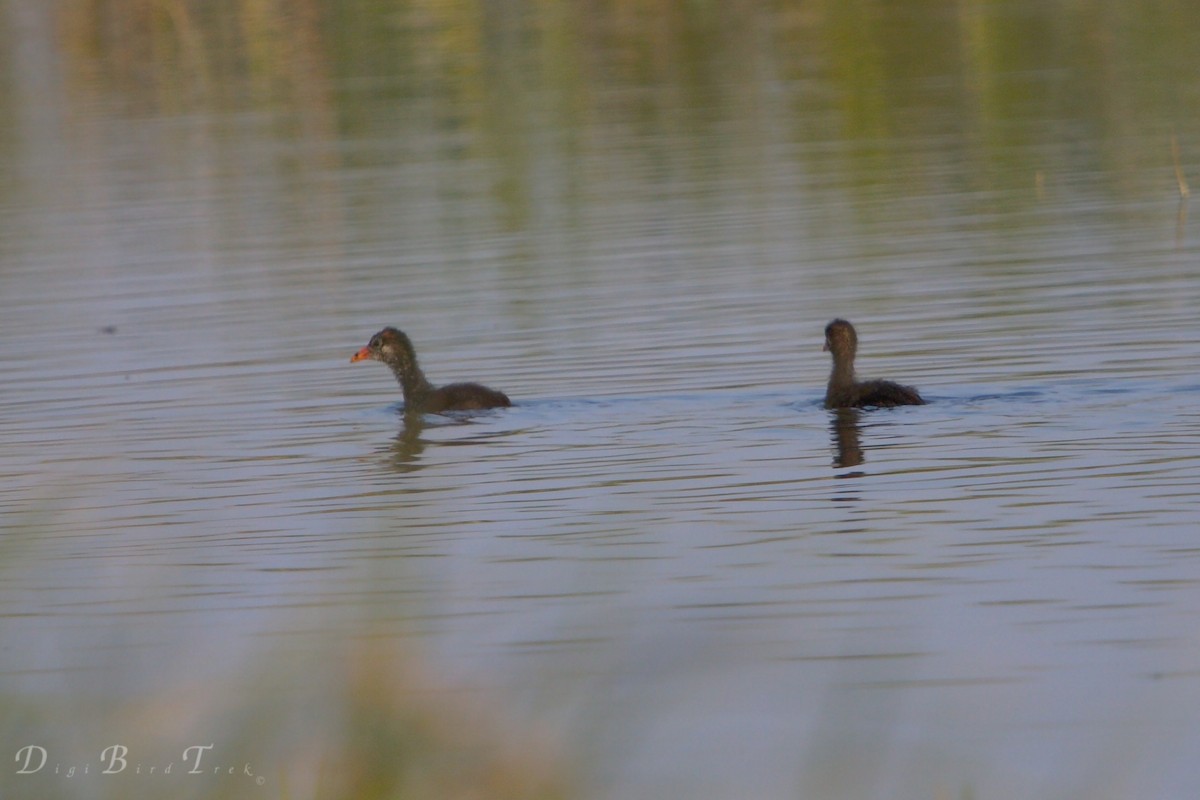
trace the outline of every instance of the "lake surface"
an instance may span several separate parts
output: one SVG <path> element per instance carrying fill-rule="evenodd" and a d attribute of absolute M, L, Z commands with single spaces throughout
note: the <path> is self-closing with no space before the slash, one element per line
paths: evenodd
<path fill-rule="evenodd" d="M 1200 84 L 1193 72 L 1200 12 L 1149 5 L 1080 22 L 1070 9 L 989 2 L 762 12 L 546 9 L 501 3 L 480 16 L 430 3 L 387 14 L 350 2 L 315 29 L 290 16 L 297 52 L 262 52 L 200 13 L 200 42 L 101 11 L 6 8 L 0 130 L 0 320 L 3 543 L 0 547 L 0 700 L 12 710 L 1 732 L 7 753 L 38 740 L 81 763 L 115 740 L 213 740 L 174 705 L 149 714 L 147 700 L 256 708 L 264 662 L 286 707 L 305 706 L 338 652 L 368 638 L 414 653 L 454 696 L 478 698 L 560 743 L 586 797 L 1179 798 L 1200 787 L 1200 251 L 1196 215 L 1180 192 L 1170 144 L 1177 137 L 1182 176 L 1200 180 Z M 516 407 L 465 417 L 404 418 L 397 384 L 382 365 L 348 360 L 384 324 L 407 330 L 432 381 L 476 380 L 508 392 Z M 928 406 L 835 413 L 820 407 L 829 367 L 821 330 L 836 315 L 858 324 L 861 374 L 918 385 Z M 259 763 L 269 782 L 246 797 L 310 796 L 278 781 L 300 726 L 286 715 L 231 759 Z M 6 771 L 5 796 L 98 797 L 106 786 Z M 122 796 L 161 796 L 152 784 L 128 783 Z M 225 64 L 228 36 L 247 63 Z"/>

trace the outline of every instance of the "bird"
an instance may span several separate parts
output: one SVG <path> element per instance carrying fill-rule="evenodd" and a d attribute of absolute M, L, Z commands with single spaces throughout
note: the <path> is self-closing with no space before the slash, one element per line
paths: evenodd
<path fill-rule="evenodd" d="M 853 325 L 844 319 L 834 319 L 825 327 L 825 342 L 823 350 L 832 353 L 833 365 L 823 405 L 829 409 L 860 407 L 891 407 L 905 405 L 922 405 L 926 403 L 916 389 L 893 382 L 882 380 L 859 381 L 855 379 L 854 364 L 857 348 L 857 334 Z"/>
<path fill-rule="evenodd" d="M 441 413 L 449 411 L 478 410 L 512 406 L 511 400 L 504 393 L 476 383 L 456 383 L 435 387 L 430 383 L 419 366 L 412 342 L 405 333 L 393 327 L 386 327 L 373 335 L 366 346 L 357 351 L 350 359 L 351 363 L 367 360 L 378 360 L 390 367 L 401 387 L 404 398 L 406 413 Z"/>

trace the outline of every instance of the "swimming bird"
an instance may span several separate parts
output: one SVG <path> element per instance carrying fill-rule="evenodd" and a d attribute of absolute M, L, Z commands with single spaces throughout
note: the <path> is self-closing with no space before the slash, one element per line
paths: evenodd
<path fill-rule="evenodd" d="M 390 367 L 401 387 L 405 402 L 405 413 L 441 413 L 447 411 L 475 410 L 512 406 L 511 401 L 504 393 L 476 383 L 456 383 L 435 387 L 430 383 L 419 366 L 413 345 L 405 333 L 393 327 L 386 327 L 374 335 L 367 344 L 352 356 L 351 363 L 369 359 L 379 361 Z"/>
<path fill-rule="evenodd" d="M 842 319 L 835 319 L 826 326 L 824 350 L 832 353 L 833 365 L 824 402 L 825 408 L 876 407 L 891 407 L 903 405 L 921 405 L 925 403 L 916 389 L 893 382 L 881 380 L 857 381 L 854 371 L 854 361 L 857 349 L 857 334 L 852 323 Z"/>

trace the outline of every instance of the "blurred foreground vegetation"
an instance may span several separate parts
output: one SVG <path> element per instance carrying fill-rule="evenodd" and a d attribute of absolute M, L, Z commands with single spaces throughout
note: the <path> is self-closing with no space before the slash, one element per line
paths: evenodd
<path fill-rule="evenodd" d="M 167 676 L 158 690 L 124 697 L 113 682 L 93 675 L 58 697 L 0 697 L 5 710 L 0 736 L 12 752 L 0 784 L 5 798 L 231 798 L 392 800 L 426 798 L 441 800 L 551 800 L 573 796 L 562 756 L 548 738 L 513 723 L 485 697 L 472 696 L 432 675 L 417 657 L 401 653 L 400 644 L 367 637 L 338 651 L 332 646 L 323 661 L 308 654 L 299 662 L 278 651 L 249 665 L 244 676 L 223 681 L 182 679 L 178 674 Z M 44 749 L 46 757 L 26 754 L 19 749 L 31 744 Z M 18 774 L 23 764 L 29 765 L 30 774 Z"/>

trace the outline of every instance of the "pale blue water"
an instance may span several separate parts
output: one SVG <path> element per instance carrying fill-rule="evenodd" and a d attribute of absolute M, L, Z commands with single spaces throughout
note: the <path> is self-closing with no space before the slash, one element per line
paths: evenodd
<path fill-rule="evenodd" d="M 256 115 L 140 115 L 89 107 L 68 127 L 30 113 L 9 125 L 9 155 L 26 167 L 0 200 L 0 359 L 1 499 L 5 512 L 0 693 L 65 708 L 94 694 L 137 699 L 191 680 L 225 680 L 236 694 L 244 666 L 284 649 L 297 675 L 319 672 L 330 649 L 370 632 L 409 644 L 465 693 L 485 692 L 580 753 L 588 794 L 599 797 L 1181 797 L 1200 783 L 1195 709 L 1200 698 L 1200 553 L 1196 487 L 1200 484 L 1200 272 L 1195 229 L 1167 166 L 1131 179 L 1073 154 L 1104 151 L 1106 136 L 1035 137 L 989 187 L 970 147 L 926 132 L 899 132 L 864 149 L 763 119 L 782 110 L 759 98 L 760 117 L 718 106 L 716 128 L 635 122 L 619 109 L 569 124 L 558 120 L 515 162 L 455 144 L 474 136 L 379 111 L 367 129 L 296 142 Z M 389 371 L 348 357 L 385 323 L 408 330 L 433 381 L 478 380 L 508 392 L 516 408 L 406 426 Z M 834 315 L 859 324 L 861 373 L 918 385 L 930 405 L 838 417 L 820 407 L 828 367 L 821 330 Z M 366 110 L 387 108 L 387 92 L 348 81 L 342 90 Z M 1125 146 L 1154 153 L 1162 130 L 1148 124 Z M 77 110 L 68 92 L 23 108 Z"/>

